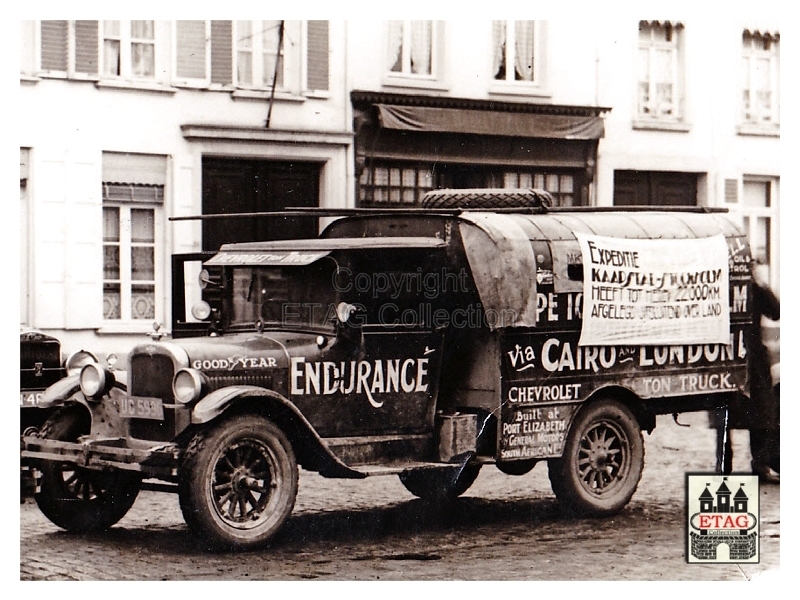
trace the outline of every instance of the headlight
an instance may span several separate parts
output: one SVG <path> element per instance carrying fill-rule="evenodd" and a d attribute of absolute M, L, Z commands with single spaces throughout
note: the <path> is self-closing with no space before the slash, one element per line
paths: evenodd
<path fill-rule="evenodd" d="M 68 375 L 71 375 L 79 372 L 86 364 L 99 362 L 95 355 L 90 352 L 83 350 L 79 350 L 72 353 L 67 359 L 65 365 Z"/>
<path fill-rule="evenodd" d="M 172 386 L 174 396 L 176 401 L 184 404 L 188 404 L 200 398 L 204 390 L 206 383 L 204 375 L 195 369 L 185 368 L 180 370 L 174 375 Z"/>
<path fill-rule="evenodd" d="M 81 369 L 80 380 L 81 391 L 89 398 L 98 398 L 106 394 L 111 388 L 115 381 L 114 375 L 105 369 L 97 363 L 89 363 Z"/>
<path fill-rule="evenodd" d="M 201 321 L 208 319 L 211 314 L 211 308 L 209 304 L 205 301 L 201 301 L 192 306 L 191 312 L 194 318 Z"/>

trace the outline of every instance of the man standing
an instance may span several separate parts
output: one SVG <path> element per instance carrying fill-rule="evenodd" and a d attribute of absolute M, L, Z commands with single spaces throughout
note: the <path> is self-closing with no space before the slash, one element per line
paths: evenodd
<path fill-rule="evenodd" d="M 773 390 L 769 356 L 762 335 L 762 316 L 774 321 L 780 320 L 780 302 L 770 289 L 754 278 L 753 288 L 753 325 L 748 332 L 745 342 L 748 349 L 751 398 L 744 408 L 744 416 L 746 425 L 749 430 L 753 473 L 758 475 L 762 482 L 771 483 L 779 483 L 779 477 L 770 467 L 773 457 L 779 450 L 779 416 L 778 402 Z"/>

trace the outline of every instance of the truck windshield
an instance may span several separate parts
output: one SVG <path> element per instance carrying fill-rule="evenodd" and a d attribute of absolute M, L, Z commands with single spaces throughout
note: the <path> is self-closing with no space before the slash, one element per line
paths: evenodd
<path fill-rule="evenodd" d="M 263 327 L 301 329 L 332 329 L 334 325 L 336 298 L 333 283 L 334 263 L 324 260 L 307 266 L 279 267 L 248 267 L 234 268 L 232 272 L 232 294 L 228 325 L 234 328 L 255 326 L 260 320 Z"/>

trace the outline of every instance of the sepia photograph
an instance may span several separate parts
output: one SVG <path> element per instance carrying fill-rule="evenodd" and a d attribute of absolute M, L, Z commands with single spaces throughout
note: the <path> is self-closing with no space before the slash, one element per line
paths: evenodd
<path fill-rule="evenodd" d="M 781 578 L 780 460 L 781 28 L 780 13 L 688 11 L 674 19 L 647 20 L 670 10 L 542 11 L 534 6 L 464 17 L 462 5 L 443 3 L 430 20 L 382 18 L 381 12 L 230 7 L 231 16 L 334 16 L 338 19 L 17 20 L 19 44 L 18 131 L 20 169 L 20 581 L 514 582 L 779 582 Z"/>

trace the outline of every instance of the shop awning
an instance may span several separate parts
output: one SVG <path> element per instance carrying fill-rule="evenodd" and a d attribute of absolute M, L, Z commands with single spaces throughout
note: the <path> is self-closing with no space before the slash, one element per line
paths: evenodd
<path fill-rule="evenodd" d="M 404 106 L 384 104 L 376 104 L 381 127 L 388 129 L 424 132 L 457 133 L 520 137 L 574 140 L 595 140 L 604 137 L 604 125 L 602 117 L 590 115 L 560 115 L 445 108 L 422 106 Z"/>

